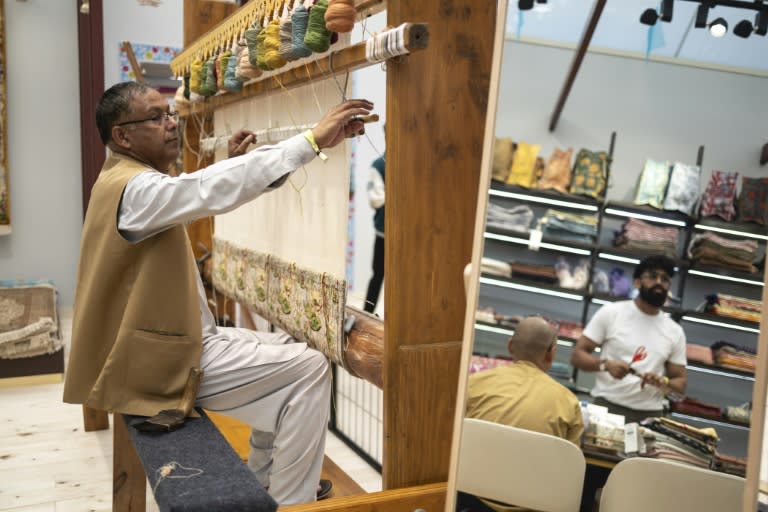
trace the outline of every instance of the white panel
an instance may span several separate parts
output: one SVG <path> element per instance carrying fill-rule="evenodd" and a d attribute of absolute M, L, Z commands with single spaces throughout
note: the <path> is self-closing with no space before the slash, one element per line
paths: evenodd
<path fill-rule="evenodd" d="M 337 147 L 323 151 L 330 157 L 324 162 L 317 158 L 303 168 L 298 169 L 281 188 L 264 195 L 234 211 L 216 218 L 215 231 L 217 236 L 241 246 L 278 256 L 301 267 L 329 273 L 340 278 L 344 277 L 349 185 L 349 143 L 345 141 Z M 282 93 L 259 97 L 217 109 L 214 120 L 215 136 L 229 135 L 242 128 L 254 130 L 310 124 L 319 120 L 324 112 L 341 101 L 339 85 L 331 78 Z"/>

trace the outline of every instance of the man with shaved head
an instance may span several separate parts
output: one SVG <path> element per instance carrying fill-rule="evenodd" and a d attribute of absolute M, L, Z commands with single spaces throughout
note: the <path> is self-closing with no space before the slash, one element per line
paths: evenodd
<path fill-rule="evenodd" d="M 508 425 L 564 438 L 578 445 L 584 429 L 580 405 L 574 394 L 547 374 L 554 360 L 556 349 L 556 330 L 542 317 L 528 317 L 519 322 L 507 346 L 516 364 L 503 366 L 473 374 L 469 377 L 466 416 Z"/>

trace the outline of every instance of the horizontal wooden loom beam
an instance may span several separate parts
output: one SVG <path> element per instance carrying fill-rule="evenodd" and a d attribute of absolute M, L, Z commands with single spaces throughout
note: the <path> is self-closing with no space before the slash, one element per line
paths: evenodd
<path fill-rule="evenodd" d="M 227 93 L 209 97 L 202 101 L 192 103 L 188 105 L 177 105 L 177 109 L 181 117 L 212 111 L 216 108 L 275 90 L 288 89 L 303 85 L 319 78 L 326 78 L 336 73 L 356 70 L 379 62 L 371 62 L 366 59 L 366 41 L 335 51 L 333 51 L 324 57 L 287 70 L 244 85 L 242 91 L 235 93 Z M 429 36 L 426 24 L 418 23 L 406 23 L 404 37 L 405 47 L 410 51 L 427 48 Z"/>
<path fill-rule="evenodd" d="M 248 2 L 247 3 L 190 44 L 171 61 L 171 69 L 176 76 L 181 76 L 189 72 L 192 62 L 197 58 L 206 59 L 210 57 L 222 48 L 229 45 L 237 38 L 241 37 L 245 30 L 265 15 L 263 11 L 265 0 Z M 358 20 L 368 17 L 385 9 L 385 0 L 355 0 L 355 6 Z"/>

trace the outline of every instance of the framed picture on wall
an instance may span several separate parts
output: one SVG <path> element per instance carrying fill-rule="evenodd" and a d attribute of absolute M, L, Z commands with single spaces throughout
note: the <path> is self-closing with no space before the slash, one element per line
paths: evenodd
<path fill-rule="evenodd" d="M 11 233 L 10 222 L 10 208 L 9 185 L 7 162 L 7 112 L 6 89 L 6 82 L 5 35 L 5 20 L 3 0 L 0 0 L 0 236 Z"/>

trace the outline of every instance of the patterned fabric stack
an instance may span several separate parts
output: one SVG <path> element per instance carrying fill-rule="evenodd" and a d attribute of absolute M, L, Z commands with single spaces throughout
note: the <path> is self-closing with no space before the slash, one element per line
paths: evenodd
<path fill-rule="evenodd" d="M 670 401 L 670 407 L 672 411 L 682 414 L 686 414 L 714 419 L 720 419 L 723 417 L 722 410 L 719 406 L 688 397 L 685 397 L 680 400 Z"/>
<path fill-rule="evenodd" d="M 56 300 L 57 293 L 55 287 L 48 283 L 36 281 L 28 282 L 4 281 L 0 283 L 0 359 L 17 359 L 52 354 L 62 348 L 62 342 L 59 336 Z"/>
<path fill-rule="evenodd" d="M 708 365 L 713 365 L 715 364 L 711 348 L 700 345 L 690 343 L 686 345 L 686 357 L 688 361 L 702 363 Z"/>
<path fill-rule="evenodd" d="M 545 236 L 588 244 L 594 243 L 597 235 L 597 217 L 594 215 L 584 215 L 574 214 L 548 209 L 541 220 L 543 227 L 543 233 Z"/>
<path fill-rule="evenodd" d="M 665 255 L 671 258 L 676 258 L 677 254 L 677 241 L 680 236 L 680 229 L 672 227 L 663 227 L 655 226 L 634 218 L 631 218 L 623 224 L 621 229 L 615 232 L 614 242 L 614 246 L 640 252 Z"/>
<path fill-rule="evenodd" d="M 507 366 L 515 363 L 510 359 L 504 359 L 496 357 L 486 357 L 477 355 L 473 355 L 471 360 L 469 372 L 470 374 L 498 367 L 499 366 Z"/>
<path fill-rule="evenodd" d="M 512 262 L 510 265 L 512 277 L 515 277 L 548 284 L 557 284 L 559 280 L 554 267 L 550 265 L 540 265 L 517 262 Z"/>
<path fill-rule="evenodd" d="M 524 233 L 528 233 L 529 228 L 534 215 L 532 209 L 526 205 L 517 205 L 507 208 L 501 206 L 491 202 L 488 204 L 487 219 L 487 226 L 493 228 L 504 230 Z"/>
<path fill-rule="evenodd" d="M 757 259 L 758 243 L 754 240 L 734 240 L 721 237 L 711 232 L 705 232 L 693 237 L 688 248 L 688 256 L 696 263 L 715 267 L 752 273 L 758 272 L 753 262 Z"/>
<path fill-rule="evenodd" d="M 677 461 L 708 469 L 712 467 L 719 439 L 716 432 L 713 428 L 701 429 L 663 417 L 661 418 L 649 418 L 641 422 L 646 449 L 642 456 Z"/>
<path fill-rule="evenodd" d="M 511 268 L 509 263 L 491 258 L 485 257 L 481 257 L 481 273 L 486 274 L 495 275 L 509 278 L 511 275 Z"/>
<path fill-rule="evenodd" d="M 754 300 L 723 294 L 718 293 L 707 296 L 706 312 L 720 316 L 760 323 L 760 317 L 762 309 L 762 301 Z"/>
<path fill-rule="evenodd" d="M 746 459 L 719 453 L 716 453 L 713 463 L 712 469 L 721 472 L 741 477 L 746 477 Z"/>
<path fill-rule="evenodd" d="M 748 347 L 736 345 L 725 341 L 718 341 L 711 346 L 711 350 L 715 364 L 727 368 L 753 373 L 755 372 L 756 362 L 756 351 Z"/>

